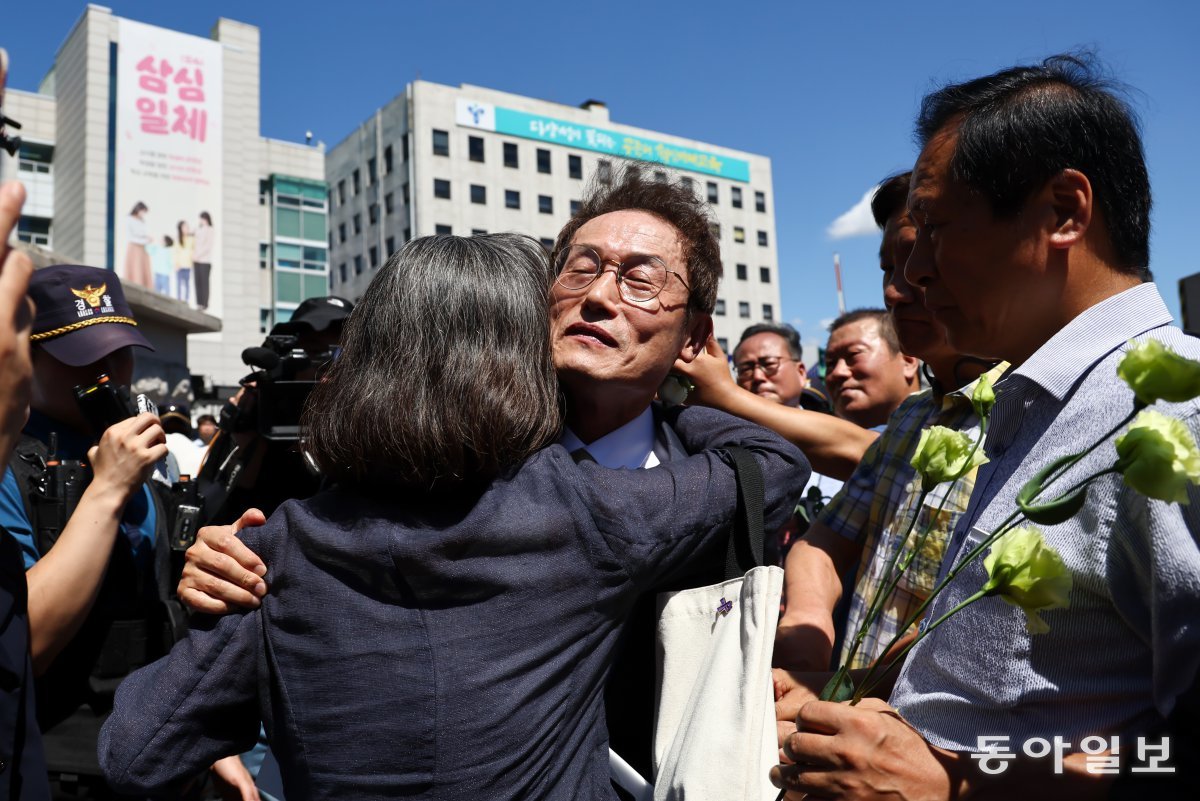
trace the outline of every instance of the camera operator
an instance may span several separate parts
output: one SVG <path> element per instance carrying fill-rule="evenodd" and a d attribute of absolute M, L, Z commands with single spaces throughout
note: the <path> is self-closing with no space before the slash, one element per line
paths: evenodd
<path fill-rule="evenodd" d="M 206 500 L 204 518 L 210 524 L 233 523 L 245 508 L 256 507 L 268 515 L 285 500 L 308 498 L 320 488 L 320 478 L 308 463 L 300 447 L 298 419 L 302 406 L 322 367 L 336 357 L 343 325 L 354 305 L 341 297 L 330 296 L 306 299 L 287 322 L 275 325 L 261 348 L 247 348 L 242 357 L 256 371 L 243 380 L 243 388 L 222 410 L 219 433 L 213 440 L 200 475 L 199 487 Z"/>
<path fill-rule="evenodd" d="M 95 756 L 96 737 L 120 678 L 166 652 L 171 640 L 165 605 L 171 580 L 155 547 L 165 547 L 165 514 L 147 480 L 156 462 L 166 456 L 165 435 L 155 414 L 142 412 L 99 430 L 76 398 L 80 387 L 93 389 L 97 397 L 129 383 L 133 373 L 133 347 L 152 348 L 138 330 L 116 274 L 94 267 L 58 265 L 35 272 L 28 291 L 37 308 L 32 329 L 32 410 L 0 486 L 0 523 L 18 542 L 27 573 L 30 647 L 37 688 L 38 711 L 52 783 L 58 793 L 83 792 L 99 798 L 106 794 Z"/>

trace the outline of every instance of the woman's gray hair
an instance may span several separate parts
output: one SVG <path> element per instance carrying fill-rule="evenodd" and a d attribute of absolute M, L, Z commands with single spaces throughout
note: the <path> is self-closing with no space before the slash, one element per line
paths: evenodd
<path fill-rule="evenodd" d="M 545 249 L 534 239 L 514 233 L 469 237 L 438 236 L 414 240 L 387 260 L 344 325 L 341 353 L 311 393 L 303 415 L 308 451 L 326 475 L 343 483 L 435 489 L 492 478 L 519 463 L 559 435 L 562 413 L 550 347 L 548 297 L 553 275 Z"/>

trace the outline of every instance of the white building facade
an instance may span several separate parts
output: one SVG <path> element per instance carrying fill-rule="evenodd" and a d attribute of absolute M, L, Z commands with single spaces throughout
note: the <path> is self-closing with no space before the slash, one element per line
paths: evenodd
<path fill-rule="evenodd" d="M 221 331 L 189 337 L 186 368 L 218 385 L 231 386 L 248 371 L 239 356 L 244 348 L 260 344 L 266 327 L 285 319 L 304 298 L 329 294 L 328 237 L 324 147 L 264 139 L 260 134 L 260 40 L 258 27 L 220 18 L 206 37 L 195 37 L 124 20 L 102 6 L 88 5 L 64 40 L 52 68 L 36 93 L 7 90 L 5 114 L 21 122 L 23 143 L 15 159 L 0 154 L 0 180 L 16 178 L 25 183 L 29 195 L 17 236 L 79 263 L 114 269 L 127 284 L 125 255 L 114 242 L 131 211 L 117 205 L 119 183 L 127 173 L 116 133 L 134 98 L 124 87 L 139 75 L 119 70 L 123 32 L 132 46 L 134 32 L 150 40 L 195 41 L 195 47 L 215 54 L 205 89 L 210 106 L 184 120 L 164 109 L 164 131 L 155 131 L 144 121 L 142 131 L 174 135 L 202 112 L 218 131 L 208 131 L 209 141 L 217 143 L 216 168 L 198 178 L 215 189 L 210 201 L 188 213 L 193 221 L 202 209 L 210 214 L 219 232 L 213 262 L 212 297 L 197 306 L 195 287 L 183 301 L 220 319 Z M 183 100 L 199 97 L 195 74 L 181 68 L 190 61 L 162 52 L 141 85 L 149 91 L 159 82 Z M 150 215 L 161 209 L 152 232 L 157 240 L 176 230 L 178 214 L 168 215 L 164 200 L 150 200 Z M 137 98 L 137 114 L 153 107 L 153 95 Z M 204 139 L 193 125 L 190 137 Z"/>
<path fill-rule="evenodd" d="M 725 268 L 713 324 L 724 348 L 736 343 L 742 330 L 753 323 L 781 320 L 771 167 L 767 157 L 611 122 L 606 106 L 593 100 L 578 108 L 469 85 L 456 87 L 415 80 L 326 155 L 330 224 L 330 285 L 334 294 L 356 301 L 385 260 L 411 238 L 444 233 L 459 235 L 511 231 L 532 235 L 549 247 L 593 180 L 602 180 L 631 158 L 659 177 L 683 180 L 709 202 Z"/>

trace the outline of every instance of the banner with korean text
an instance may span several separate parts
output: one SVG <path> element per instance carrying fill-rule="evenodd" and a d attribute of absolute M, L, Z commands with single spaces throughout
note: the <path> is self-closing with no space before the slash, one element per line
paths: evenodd
<path fill-rule="evenodd" d="M 456 106 L 456 123 L 461 126 L 475 128 L 627 158 L 660 164 L 670 167 L 745 182 L 750 180 L 750 166 L 746 160 L 639 136 L 529 113 L 459 97 Z"/>
<path fill-rule="evenodd" d="M 221 250 L 222 210 L 222 45 L 217 42 L 119 18 L 115 105 L 113 265 L 123 283 L 135 283 L 219 316 L 222 280 Z"/>

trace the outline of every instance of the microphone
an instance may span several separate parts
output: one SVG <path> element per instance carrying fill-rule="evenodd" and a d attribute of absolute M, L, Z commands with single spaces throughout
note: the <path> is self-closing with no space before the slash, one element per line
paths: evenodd
<path fill-rule="evenodd" d="M 250 347 L 243 351 L 241 357 L 244 363 L 249 366 L 269 371 L 273 369 L 279 365 L 281 360 L 278 354 L 269 348 L 261 347 Z"/>

